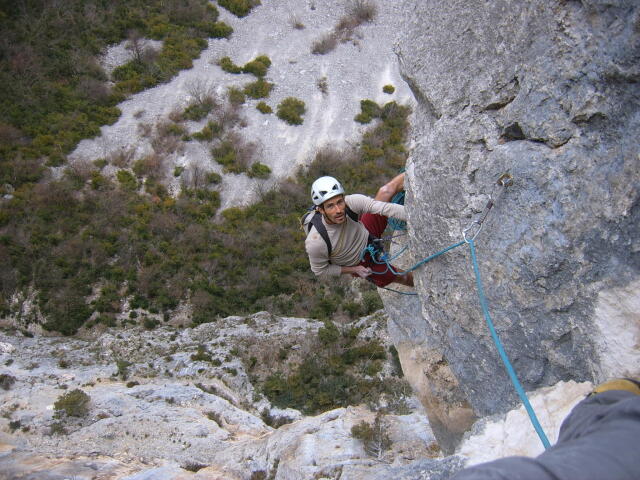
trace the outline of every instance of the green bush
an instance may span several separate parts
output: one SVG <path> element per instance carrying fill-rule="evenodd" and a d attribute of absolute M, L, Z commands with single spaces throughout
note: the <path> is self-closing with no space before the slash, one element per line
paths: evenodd
<path fill-rule="evenodd" d="M 247 73 L 252 74 L 259 78 L 261 78 L 265 76 L 268 70 L 271 65 L 271 61 L 267 55 L 261 55 L 248 62 L 243 66 L 241 67 L 237 65 L 227 56 L 222 58 L 218 61 L 218 65 L 226 72 L 234 74 Z"/>
<path fill-rule="evenodd" d="M 143 318 L 143 327 L 147 330 L 154 330 L 159 324 L 160 326 L 160 321 L 156 319 L 148 317 Z"/>
<path fill-rule="evenodd" d="M 215 22 L 213 23 L 208 23 L 204 26 L 203 30 L 209 37 L 216 38 L 229 38 L 233 32 L 233 28 L 227 24 L 223 22 Z"/>
<path fill-rule="evenodd" d="M 198 121 L 206 117 L 211 111 L 215 106 L 214 102 L 212 98 L 209 97 L 200 102 L 194 102 L 187 107 L 181 117 L 187 120 Z"/>
<path fill-rule="evenodd" d="M 217 184 L 221 183 L 222 179 L 221 175 L 216 172 L 208 172 L 205 177 L 205 180 L 207 184 Z"/>
<path fill-rule="evenodd" d="M 384 86 L 383 87 L 383 92 L 387 94 L 392 94 L 395 92 L 395 88 L 393 85 L 389 84 Z"/>
<path fill-rule="evenodd" d="M 225 71 L 229 73 L 236 74 L 242 73 L 242 67 L 240 67 L 234 64 L 230 57 L 223 57 L 218 61 L 218 65 Z"/>
<path fill-rule="evenodd" d="M 236 160 L 236 152 L 233 143 L 227 140 L 222 142 L 216 147 L 211 150 L 214 160 L 218 163 L 229 169 L 233 168 Z"/>
<path fill-rule="evenodd" d="M 229 100 L 232 105 L 240 105 L 245 103 L 246 99 L 245 95 L 243 91 L 239 89 L 231 86 L 228 90 L 228 96 Z"/>
<path fill-rule="evenodd" d="M 261 113 L 265 114 L 269 114 L 273 112 L 272 108 L 267 104 L 263 101 L 260 101 L 256 106 L 256 107 Z"/>
<path fill-rule="evenodd" d="M 372 425 L 362 420 L 359 424 L 353 426 L 351 430 L 352 436 L 362 442 L 367 453 L 381 460 L 386 451 L 391 447 L 392 443 L 387 433 L 387 428 L 384 423 L 382 413 L 378 412 Z"/>
<path fill-rule="evenodd" d="M 218 0 L 218 4 L 222 7 L 226 9 L 235 15 L 239 17 L 243 17 L 249 14 L 252 8 L 260 4 L 260 0 Z"/>
<path fill-rule="evenodd" d="M 244 86 L 243 92 L 249 97 L 254 99 L 267 98 L 269 95 L 274 85 L 271 83 L 260 78 L 256 81 L 248 84 Z"/>
<path fill-rule="evenodd" d="M 382 392 L 391 393 L 393 381 L 373 379 L 362 379 L 354 374 L 363 370 L 368 375 L 373 376 L 381 370 L 381 361 L 386 357 L 384 349 L 378 342 L 364 342 L 358 339 L 359 329 L 350 329 L 341 333 L 335 322 L 325 321 L 323 326 L 318 331 L 318 340 L 321 345 L 313 356 L 305 357 L 299 365 L 295 365 L 287 377 L 280 372 L 269 375 L 264 381 L 261 388 L 264 395 L 275 405 L 282 408 L 296 408 L 307 414 L 314 414 L 338 407 L 366 402 L 375 402 Z"/>
<path fill-rule="evenodd" d="M 0 374 L 0 388 L 1 388 L 6 391 L 10 389 L 13 384 L 14 384 L 16 379 L 12 376 L 8 374 Z"/>
<path fill-rule="evenodd" d="M 199 132 L 194 133 L 192 136 L 193 139 L 201 141 L 211 141 L 222 133 L 222 129 L 221 125 L 217 122 L 213 121 L 209 121 L 205 127 Z"/>
<path fill-rule="evenodd" d="M 248 171 L 247 175 L 252 178 L 258 178 L 265 179 L 269 177 L 271 173 L 271 169 L 266 165 L 259 162 L 254 162 L 251 166 L 250 170 Z"/>
<path fill-rule="evenodd" d="M 340 333 L 337 327 L 333 322 L 329 321 L 325 321 L 323 326 L 318 331 L 318 336 L 321 342 L 325 345 L 329 344 L 334 343 L 340 338 Z"/>
<path fill-rule="evenodd" d="M 117 179 L 123 189 L 127 190 L 134 191 L 138 188 L 138 184 L 136 178 L 132 173 L 127 170 L 121 169 L 116 174 Z"/>
<path fill-rule="evenodd" d="M 249 73 L 254 75 L 260 78 L 265 76 L 268 70 L 271 65 L 271 61 L 269 57 L 265 55 L 260 55 L 253 60 L 245 64 L 242 68 L 242 73 Z"/>
<path fill-rule="evenodd" d="M 304 122 L 302 116 L 306 110 L 304 102 L 293 97 L 288 97 L 281 102 L 277 107 L 277 116 L 290 125 L 300 125 Z"/>
<path fill-rule="evenodd" d="M 54 408 L 56 416 L 59 417 L 63 414 L 66 414 L 67 416 L 80 417 L 84 416 L 88 413 L 88 409 L 90 398 L 85 392 L 79 389 L 75 389 L 62 395 L 55 401 Z"/>
<path fill-rule="evenodd" d="M 379 118 L 382 113 L 382 110 L 379 105 L 371 100 L 366 99 L 360 101 L 361 111 L 355 118 L 357 122 L 365 124 L 370 122 L 374 118 Z"/>

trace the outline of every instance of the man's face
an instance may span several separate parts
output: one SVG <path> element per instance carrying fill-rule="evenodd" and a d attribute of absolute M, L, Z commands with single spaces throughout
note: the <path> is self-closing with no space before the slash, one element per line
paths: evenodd
<path fill-rule="evenodd" d="M 324 216 L 328 223 L 333 224 L 340 224 L 346 221 L 346 204 L 344 200 L 344 195 L 338 195 L 326 201 L 319 207 Z"/>

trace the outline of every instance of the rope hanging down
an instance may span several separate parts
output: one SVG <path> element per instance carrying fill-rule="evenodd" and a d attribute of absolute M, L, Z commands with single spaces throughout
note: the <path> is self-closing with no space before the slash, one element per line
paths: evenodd
<path fill-rule="evenodd" d="M 483 224 L 492 208 L 498 200 L 505 189 L 513 184 L 511 175 L 505 173 L 497 180 L 498 193 L 495 197 L 491 196 L 485 208 L 478 218 L 470 223 L 462 232 L 464 240 L 454 244 L 420 261 L 405 271 L 399 272 L 395 270 L 391 264 L 393 260 L 403 253 L 406 247 L 390 259 L 385 252 L 379 252 L 372 246 L 367 246 L 360 255 L 362 260 L 367 252 L 376 264 L 386 264 L 387 269 L 383 272 L 371 272 L 375 274 L 381 274 L 390 271 L 396 275 L 405 275 L 445 253 L 466 243 L 470 248 L 472 262 L 481 309 L 495 345 L 512 383 L 526 410 L 532 424 L 545 449 L 550 448 L 550 443 L 521 384 L 496 331 L 490 316 L 488 306 L 481 279 L 474 240 L 482 229 Z M 390 290 L 405 295 L 418 295 L 415 293 L 403 292 L 386 288 Z"/>

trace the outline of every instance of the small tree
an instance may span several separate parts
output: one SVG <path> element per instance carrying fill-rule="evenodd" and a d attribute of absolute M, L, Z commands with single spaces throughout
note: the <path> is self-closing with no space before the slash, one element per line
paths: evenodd
<path fill-rule="evenodd" d="M 64 394 L 59 397 L 54 404 L 55 414 L 58 418 L 63 414 L 75 417 L 81 417 L 87 414 L 90 397 L 83 391 L 79 389 L 74 390 Z"/>
<path fill-rule="evenodd" d="M 293 97 L 288 97 L 279 104 L 277 108 L 277 116 L 286 122 L 291 125 L 301 125 L 303 121 L 302 115 L 306 112 L 305 102 Z"/>
<path fill-rule="evenodd" d="M 383 413 L 377 412 L 373 425 L 363 421 L 352 427 L 351 432 L 353 437 L 363 442 L 366 453 L 373 456 L 378 460 L 382 460 L 385 452 L 390 448 L 392 443 L 386 431 L 388 426 L 384 423 Z"/>

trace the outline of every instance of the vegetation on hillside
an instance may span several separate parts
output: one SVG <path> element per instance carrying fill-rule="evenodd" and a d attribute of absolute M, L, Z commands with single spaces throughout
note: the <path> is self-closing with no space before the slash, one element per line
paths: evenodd
<path fill-rule="evenodd" d="M 372 194 L 404 165 L 408 108 L 393 103 L 380 107 L 388 113 L 366 131 L 358 148 L 345 151 L 326 150 L 319 152 L 311 165 L 263 196 L 254 206 L 224 210 L 221 222 L 213 221 L 220 203 L 216 185 L 220 180 L 216 172 L 177 171 L 184 180 L 182 193 L 174 199 L 160 182 L 163 158 L 159 155 L 136 161 L 132 170 L 121 168 L 114 180 L 102 173 L 105 162 L 69 167 L 61 178 L 17 189 L 12 199 L 3 201 L 0 211 L 0 314 L 10 311 L 10 300 L 16 291 L 37 291 L 36 303 L 47 319 L 46 328 L 72 335 L 79 327 L 100 323 L 113 326 L 127 299 L 129 308 L 142 310 L 168 319 L 172 310 L 187 300 L 193 305 L 192 323 L 212 322 L 218 317 L 266 309 L 278 314 L 327 318 L 340 313 L 354 317 L 375 309 L 375 302 L 356 302 L 346 294 L 346 279 L 327 286 L 316 281 L 309 269 L 298 219 L 309 205 L 308 186 L 319 175 L 332 174 L 341 179 L 348 191 Z M 231 113 L 225 112 L 208 130 L 219 132 L 218 126 L 231 120 Z M 254 162 L 249 173 L 260 177 L 268 173 L 262 164 Z M 167 142 L 166 132 L 176 128 L 168 124 L 160 137 Z"/>
<path fill-rule="evenodd" d="M 156 125 L 140 125 L 140 135 L 150 138 L 153 154 L 135 160 L 128 150 L 91 163 L 66 166 L 53 176 L 49 167 L 62 165 L 80 139 L 98 135 L 100 126 L 114 122 L 120 113 L 116 105 L 132 92 L 169 80 L 180 69 L 189 68 L 210 37 L 228 36 L 231 29 L 218 21 L 218 10 L 207 0 L 115 0 L 111 2 L 69 0 L 62 9 L 54 0 L 28 0 L 16 5 L 0 1 L 0 26 L 4 37 L 0 49 L 0 196 L 0 247 L 0 315 L 23 312 L 22 304 L 30 293 L 37 307 L 24 322 L 37 321 L 37 311 L 45 317 L 45 328 L 67 334 L 100 323 L 110 326 L 138 322 L 151 329 L 185 301 L 193 305 L 192 323 L 213 322 L 217 317 L 268 309 L 276 313 L 327 318 L 337 313 L 354 316 L 371 311 L 377 305 L 370 295 L 358 303 L 346 295 L 345 279 L 331 286 L 319 284 L 310 273 L 298 221 L 308 205 L 308 186 L 317 175 L 330 173 L 340 177 L 349 190 L 372 194 L 404 164 L 408 108 L 388 103 L 356 149 L 345 151 L 322 150 L 308 170 L 298 172 L 251 207 L 227 209 L 218 220 L 220 174 L 172 165 L 173 176 L 183 185 L 179 196 L 171 196 L 162 182 L 168 169 L 167 155 L 180 150 L 187 141 L 211 142 L 212 161 L 220 162 L 228 172 L 266 179 L 271 171 L 257 156 L 257 146 L 229 131 L 242 121 L 237 110 L 247 94 L 254 99 L 267 97 L 273 85 L 263 79 L 272 61 L 262 54 L 238 69 L 256 76 L 257 81 L 230 92 L 231 104 L 221 105 L 207 85 L 192 85 L 192 104 Z M 106 46 L 127 39 L 133 60 L 113 70 L 113 86 L 95 59 Z M 301 124 L 305 104 L 295 98 L 278 105 L 278 115 L 288 121 Z M 188 134 L 185 121 L 207 121 L 201 131 Z M 223 2 L 226 8 L 252 8 L 258 1 Z M 162 40 L 162 50 L 155 52 L 146 45 L 146 38 Z M 133 310 L 129 319 L 119 315 L 126 308 Z M 257 107 L 267 114 L 271 108 L 263 102 Z"/>
<path fill-rule="evenodd" d="M 228 10 L 235 15 L 239 17 L 243 17 L 249 14 L 250 12 L 255 6 L 260 5 L 260 0 L 218 0 L 218 4 L 222 7 Z"/>
<path fill-rule="evenodd" d="M 354 0 L 349 6 L 347 13 L 341 17 L 331 32 L 326 34 L 312 44 L 311 52 L 314 54 L 323 55 L 332 51 L 337 47 L 338 43 L 345 43 L 352 40 L 356 30 L 361 24 L 372 22 L 377 14 L 376 4 L 368 0 Z"/>
<path fill-rule="evenodd" d="M 359 337 L 361 329 L 353 327 L 339 327 L 331 321 L 325 321 L 324 327 L 318 330 L 318 347 L 315 354 L 289 366 L 289 373 L 284 373 L 281 369 L 269 375 L 260 383 L 262 391 L 272 404 L 282 408 L 295 408 L 308 415 L 312 415 L 336 408 L 365 403 L 375 410 L 383 396 L 387 397 L 387 409 L 401 412 L 404 407 L 404 395 L 407 384 L 395 376 L 382 376 L 383 361 L 388 357 L 386 351 L 377 340 L 364 340 Z M 281 365 L 285 364 L 287 350 L 282 350 Z"/>
<path fill-rule="evenodd" d="M 0 27 L 3 37 L 0 47 L 0 181 L 3 191 L 38 181 L 46 171 L 43 160 L 49 165 L 60 165 L 79 140 L 98 135 L 100 126 L 115 122 L 121 113 L 116 106 L 128 94 L 170 79 L 180 70 L 191 67 L 191 62 L 207 44 L 206 38 L 229 36 L 231 28 L 217 21 L 218 10 L 206 0 L 117 0 L 106 2 L 95 0 L 72 0 L 64 2 L 64 8 L 55 0 L 29 0 L 20 3 L 0 2 Z M 120 42 L 128 38 L 134 59 L 113 72 L 114 88 L 109 87 L 105 73 L 96 61 L 96 57 L 107 45 Z M 145 47 L 144 37 L 164 41 L 159 53 Z"/>

